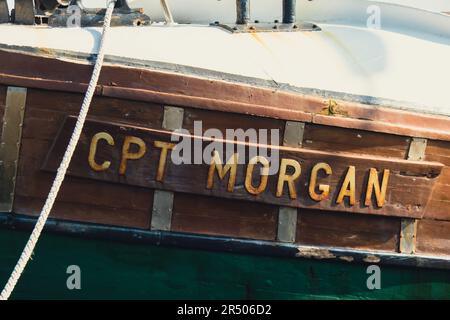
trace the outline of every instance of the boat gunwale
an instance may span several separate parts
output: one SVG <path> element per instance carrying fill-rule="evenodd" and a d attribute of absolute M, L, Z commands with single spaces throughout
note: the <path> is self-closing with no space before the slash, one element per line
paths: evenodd
<path fill-rule="evenodd" d="M 306 245 L 271 241 L 208 235 L 167 231 L 141 229 L 89 223 L 85 223 L 49 218 L 45 227 L 46 231 L 52 234 L 71 236 L 88 239 L 103 240 L 109 240 L 133 244 L 147 244 L 159 246 L 201 250 L 261 256 L 269 256 L 283 258 L 311 259 L 325 261 L 334 261 L 343 263 L 374 264 L 395 266 L 450 270 L 450 257 L 434 255 L 412 254 L 407 254 L 375 250 L 368 250 L 339 247 Z M 38 218 L 14 213 L 0 213 L 0 229 L 4 228 L 12 230 L 28 231 L 32 230 Z"/>
<path fill-rule="evenodd" d="M 234 75 L 230 79 L 228 74 L 178 65 L 173 65 L 171 70 L 150 66 L 129 66 L 107 57 L 104 73 L 119 73 L 121 81 L 128 84 L 137 78 L 141 79 L 144 84 L 138 87 L 119 85 L 112 79 L 101 78 L 95 94 L 101 96 L 159 103 L 218 111 L 249 114 L 257 116 L 294 121 L 299 121 L 331 126 L 364 130 L 413 137 L 450 141 L 450 130 L 444 130 L 450 126 L 450 117 L 411 110 L 398 109 L 375 104 L 376 100 L 368 104 L 348 100 L 353 97 L 344 93 L 319 93 L 320 89 L 314 93 L 294 92 L 289 86 L 259 79 L 248 79 Z M 66 57 L 64 52 L 26 47 L 11 47 L 0 44 L 0 56 L 17 60 L 16 64 L 20 65 L 19 60 L 32 58 L 41 60 L 47 66 L 48 74 L 27 74 L 34 71 L 26 67 L 14 74 L 0 65 L 0 84 L 59 91 L 82 93 L 86 90 L 89 73 L 94 55 L 78 54 Z M 156 81 L 167 78 L 177 78 L 180 84 L 191 83 L 203 88 L 213 97 L 202 96 L 202 92 L 190 92 L 190 88 L 186 85 L 183 91 L 179 88 L 171 89 Z M 72 76 L 76 73 L 77 80 L 61 80 L 58 72 L 63 65 L 68 71 L 78 66 L 81 72 L 71 72 Z M 337 113 L 329 112 L 327 105 L 331 100 L 338 103 L 339 109 Z M 227 96 L 223 92 L 230 92 L 234 90 L 239 93 L 234 97 Z M 59 65 L 59 69 L 51 67 L 51 63 Z M 149 86 L 160 86 L 153 88 Z"/>

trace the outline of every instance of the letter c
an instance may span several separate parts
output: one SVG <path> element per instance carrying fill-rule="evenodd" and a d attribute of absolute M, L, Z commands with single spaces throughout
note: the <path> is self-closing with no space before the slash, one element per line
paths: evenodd
<path fill-rule="evenodd" d="M 114 141 L 113 137 L 109 134 L 105 132 L 100 132 L 96 134 L 95 134 L 92 139 L 91 141 L 89 154 L 88 159 L 89 164 L 92 169 L 96 171 L 104 171 L 108 169 L 110 167 L 111 163 L 110 161 L 105 161 L 101 164 L 99 164 L 95 161 L 95 157 L 99 140 L 106 140 L 109 145 L 114 146 Z"/>

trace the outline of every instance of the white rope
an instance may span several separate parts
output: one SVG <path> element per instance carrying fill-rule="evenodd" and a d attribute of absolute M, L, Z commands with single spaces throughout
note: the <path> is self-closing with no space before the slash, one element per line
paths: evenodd
<path fill-rule="evenodd" d="M 105 46 L 104 45 L 107 32 L 110 26 L 111 18 L 114 8 L 116 0 L 109 0 L 105 16 L 101 41 L 99 50 L 94 68 L 88 88 L 84 98 L 83 102 L 76 124 L 75 128 L 63 158 L 59 167 L 54 181 L 46 201 L 43 207 L 39 217 L 27 243 L 11 275 L 0 296 L 0 300 L 7 300 L 10 296 L 16 285 L 28 262 L 38 241 L 58 194 L 60 188 L 81 134 L 90 105 L 96 88 L 103 63 Z"/>
<path fill-rule="evenodd" d="M 163 9 L 164 14 L 165 18 L 166 24 L 170 24 L 169 25 L 174 23 L 174 20 L 168 3 L 167 0 L 160 0 L 160 3 Z"/>

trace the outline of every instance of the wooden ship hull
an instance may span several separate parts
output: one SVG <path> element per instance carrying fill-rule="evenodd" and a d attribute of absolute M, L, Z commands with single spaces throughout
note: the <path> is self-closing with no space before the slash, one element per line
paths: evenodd
<path fill-rule="evenodd" d="M 450 298 L 450 119 L 445 109 L 423 112 L 416 108 L 392 106 L 396 101 L 326 90 L 299 90 L 296 86 L 204 68 L 115 56 L 111 54 L 106 59 L 87 121 L 61 190 L 33 259 L 12 298 L 139 298 L 340 299 L 375 298 L 376 299 Z M 31 45 L 11 45 L 5 40 L 0 47 L 0 108 L 3 124 L 1 131 L 0 220 L 0 280 L 6 280 L 44 203 L 74 126 L 92 70 L 93 54 Z M 213 157 L 210 163 L 196 162 L 194 153 L 187 158 L 189 163 L 176 164 L 171 156 L 175 142 L 187 138 L 190 146 L 200 146 L 202 151 L 214 141 L 234 150 L 230 155 L 247 155 L 245 162 L 235 164 L 222 157 L 222 162 Z M 249 156 L 252 143 L 227 139 L 227 129 L 278 132 L 269 142 L 258 141 L 258 147 L 271 152 L 252 164 Z M 83 273 L 83 290 L 66 290 L 67 265 L 79 265 Z M 367 285 L 368 265 L 381 266 L 382 290 L 370 290 Z M 278 170 L 270 175 L 259 170 L 275 152 Z"/>

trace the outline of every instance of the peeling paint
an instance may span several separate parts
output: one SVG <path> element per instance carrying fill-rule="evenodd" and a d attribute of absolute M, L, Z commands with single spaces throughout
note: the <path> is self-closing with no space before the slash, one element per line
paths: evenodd
<path fill-rule="evenodd" d="M 336 258 L 336 256 L 326 249 L 316 248 L 298 248 L 298 253 L 296 253 L 296 257 L 310 258 L 321 259 L 331 259 Z"/>
<path fill-rule="evenodd" d="M 343 256 L 339 257 L 339 259 L 347 262 L 351 262 L 354 261 L 354 258 L 350 256 Z"/>
<path fill-rule="evenodd" d="M 54 50 L 53 50 L 49 48 L 38 48 L 36 49 L 37 53 L 38 53 L 50 56 L 54 56 L 56 55 Z"/>
<path fill-rule="evenodd" d="M 378 257 L 374 255 L 367 255 L 363 260 L 364 262 L 373 263 L 379 263 L 381 259 Z"/>

